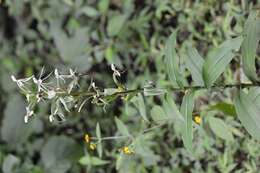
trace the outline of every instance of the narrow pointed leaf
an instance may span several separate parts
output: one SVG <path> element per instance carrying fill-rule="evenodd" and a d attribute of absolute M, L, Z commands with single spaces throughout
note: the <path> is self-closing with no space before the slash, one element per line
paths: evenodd
<path fill-rule="evenodd" d="M 257 107 L 255 103 L 253 102 L 251 98 L 242 91 L 240 91 L 236 96 L 234 102 L 234 103 L 238 117 L 242 124 L 249 133 L 251 135 L 255 138 L 259 140 L 260 140 L 260 111 Z"/>
<path fill-rule="evenodd" d="M 166 43 L 165 52 L 166 64 L 166 68 L 168 75 L 169 78 L 171 82 L 174 87 L 183 87 L 183 80 L 184 80 L 181 73 L 180 74 L 179 63 L 179 58 L 175 49 L 176 45 L 176 37 L 177 33 L 176 31 L 171 34 Z"/>
<path fill-rule="evenodd" d="M 102 152 L 103 154 L 102 148 L 101 133 L 101 131 L 99 123 L 97 123 L 96 128 L 96 135 L 98 139 L 97 148 L 98 153 L 99 157 L 102 157 Z"/>
<path fill-rule="evenodd" d="M 245 24 L 244 33 L 244 39 L 243 41 L 241 50 L 242 54 L 242 59 L 243 69 L 245 73 L 245 74 L 250 80 L 255 81 L 260 81 L 257 79 L 255 63 L 256 53 L 258 46 L 258 45 L 260 38 L 260 17 L 257 16 L 257 11 L 252 11 L 249 16 Z"/>
<path fill-rule="evenodd" d="M 151 115 L 152 119 L 156 122 L 159 121 L 167 121 L 168 119 L 168 118 L 164 111 L 160 106 L 157 105 L 153 107 L 151 111 Z"/>
<path fill-rule="evenodd" d="M 254 88 L 250 88 L 248 94 L 248 95 L 255 104 L 260 108 L 260 87 L 252 87 Z"/>
<path fill-rule="evenodd" d="M 191 73 L 193 79 L 196 85 L 204 86 L 204 83 L 203 79 L 202 72 L 204 61 L 204 60 L 200 55 L 196 49 L 189 45 L 187 48 L 187 55 L 185 60 L 186 64 L 186 65 L 188 69 Z"/>
<path fill-rule="evenodd" d="M 233 141 L 234 139 L 234 138 L 231 132 L 228 127 L 223 120 L 215 117 L 209 117 L 209 123 L 210 127 L 214 133 L 214 134 L 223 139 L 227 141 Z"/>
<path fill-rule="evenodd" d="M 138 94 L 138 106 L 139 112 L 142 118 L 146 121 L 148 121 L 146 114 L 146 110 L 143 96 L 141 95 L 143 94 Z"/>
<path fill-rule="evenodd" d="M 164 105 L 169 118 L 172 118 L 174 120 L 178 120 L 182 122 L 184 122 L 184 118 L 180 112 L 177 106 L 174 101 L 169 94 L 167 96 L 166 94 Z"/>
<path fill-rule="evenodd" d="M 128 131 L 127 127 L 126 126 L 121 120 L 116 117 L 115 118 L 116 125 L 119 131 L 122 135 L 129 136 L 130 134 Z"/>
<path fill-rule="evenodd" d="M 208 87 L 212 86 L 219 76 L 224 72 L 228 65 L 235 55 L 233 52 L 234 50 L 238 50 L 240 47 L 242 40 L 242 36 L 232 39 L 228 40 L 223 43 L 217 48 L 210 52 L 203 66 L 203 78 L 206 85 Z"/>
<path fill-rule="evenodd" d="M 236 116 L 236 113 L 234 105 L 229 103 L 223 102 L 219 102 L 221 103 L 218 103 L 214 105 L 209 106 L 209 110 L 215 110 L 220 111 L 226 115 Z"/>
<path fill-rule="evenodd" d="M 192 114 L 194 106 L 194 101 L 193 94 L 192 92 L 188 92 L 184 97 L 181 106 L 181 112 L 184 117 L 184 122 L 182 128 L 182 137 L 185 148 L 189 151 L 192 152 L 192 141 L 193 137 L 192 122 Z"/>

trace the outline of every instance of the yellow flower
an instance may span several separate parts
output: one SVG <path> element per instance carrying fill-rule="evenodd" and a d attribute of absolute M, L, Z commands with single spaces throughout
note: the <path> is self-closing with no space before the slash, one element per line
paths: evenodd
<path fill-rule="evenodd" d="M 91 150 L 95 150 L 96 148 L 96 144 L 92 143 L 89 145 L 89 146 Z"/>
<path fill-rule="evenodd" d="M 90 136 L 87 134 L 85 134 L 84 138 L 86 143 L 89 143 L 90 141 Z"/>
<path fill-rule="evenodd" d="M 120 151 L 124 153 L 125 154 L 129 154 L 127 155 L 134 154 L 134 151 L 129 148 L 128 146 L 125 146 L 120 149 L 118 150 Z"/>
<path fill-rule="evenodd" d="M 201 122 L 201 117 L 198 115 L 196 115 L 194 119 L 194 121 L 198 124 L 202 123 Z"/>

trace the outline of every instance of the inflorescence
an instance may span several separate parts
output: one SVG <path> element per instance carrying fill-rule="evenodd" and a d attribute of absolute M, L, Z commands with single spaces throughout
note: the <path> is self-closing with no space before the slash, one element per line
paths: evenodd
<path fill-rule="evenodd" d="M 64 112 L 69 112 L 73 109 L 80 113 L 86 102 L 89 101 L 94 104 L 101 105 L 105 108 L 106 105 L 115 98 L 124 96 L 129 92 L 125 92 L 126 88 L 116 79 L 122 75 L 120 73 L 112 63 L 111 68 L 113 72 L 113 79 L 118 88 L 110 89 L 100 89 L 91 78 L 91 81 L 88 88 L 84 90 L 80 87 L 79 82 L 80 77 L 84 76 L 84 74 L 77 73 L 76 70 L 69 69 L 69 74 L 62 74 L 56 69 L 52 72 L 48 74 L 44 74 L 44 68 L 42 68 L 41 72 L 38 78 L 33 75 L 29 77 L 25 78 L 18 79 L 12 75 L 11 78 L 17 85 L 21 91 L 26 97 L 28 104 L 26 107 L 26 113 L 24 117 L 24 122 L 27 123 L 31 117 L 35 115 L 35 109 L 37 105 L 41 102 L 45 102 L 47 101 L 51 103 L 51 112 L 49 116 L 49 121 L 52 122 L 56 121 L 60 122 L 66 120 Z"/>

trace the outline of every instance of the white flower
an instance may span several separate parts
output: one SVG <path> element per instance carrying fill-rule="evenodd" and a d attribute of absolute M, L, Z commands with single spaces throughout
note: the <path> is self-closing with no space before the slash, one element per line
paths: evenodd
<path fill-rule="evenodd" d="M 26 115 L 24 117 L 24 122 L 27 123 L 28 123 L 28 119 L 34 114 L 34 111 L 29 108 L 31 107 L 27 106 L 26 109 Z"/>
<path fill-rule="evenodd" d="M 27 123 L 28 123 L 28 116 L 24 116 L 24 122 Z"/>
<path fill-rule="evenodd" d="M 12 82 L 17 82 L 17 80 L 13 74 L 11 77 L 11 79 L 14 81 Z"/>
<path fill-rule="evenodd" d="M 119 76 L 121 76 L 119 71 L 115 68 L 114 64 L 111 64 L 111 68 L 114 73 L 114 75 Z"/>
<path fill-rule="evenodd" d="M 49 121 L 52 123 L 54 121 L 54 117 L 51 113 L 51 115 L 49 115 Z"/>
<path fill-rule="evenodd" d="M 51 99 L 55 97 L 56 93 L 54 90 L 49 90 L 47 94 L 48 94 L 48 99 Z"/>
<path fill-rule="evenodd" d="M 25 92 L 28 92 L 30 90 L 24 85 L 27 83 L 35 76 L 27 77 L 29 78 L 16 79 L 14 75 L 12 75 L 11 78 L 13 82 L 17 82 L 16 83 L 21 90 Z"/>
<path fill-rule="evenodd" d="M 43 82 L 48 79 L 52 73 L 52 72 L 45 77 L 46 78 L 41 79 L 43 75 L 44 71 L 44 67 L 43 67 L 40 74 L 39 79 L 35 79 L 37 78 L 33 77 L 33 82 L 37 85 L 38 91 L 38 92 L 43 91 L 47 93 L 48 92 L 48 88 L 47 87 L 48 83 Z"/>

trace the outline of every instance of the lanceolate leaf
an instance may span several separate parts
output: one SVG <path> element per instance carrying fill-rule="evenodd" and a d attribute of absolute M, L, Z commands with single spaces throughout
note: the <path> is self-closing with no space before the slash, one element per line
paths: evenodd
<path fill-rule="evenodd" d="M 188 92 L 184 97 L 181 106 L 181 110 L 180 110 L 183 116 L 184 116 L 184 120 L 182 132 L 182 137 L 184 145 L 187 149 L 187 150 L 191 152 L 192 150 L 192 141 L 193 137 L 192 126 L 192 114 L 194 106 L 194 103 L 193 92 Z"/>
<path fill-rule="evenodd" d="M 221 102 L 214 105 L 210 106 L 209 105 L 209 110 L 215 110 L 220 111 L 224 113 L 226 115 L 236 116 L 236 113 L 234 105 L 229 103 L 223 102 Z"/>
<path fill-rule="evenodd" d="M 202 73 L 203 66 L 204 62 L 204 60 L 200 55 L 196 49 L 189 45 L 187 48 L 187 54 L 185 62 L 187 67 L 191 73 L 193 79 L 196 85 L 198 85 L 203 86 L 204 84 Z"/>
<path fill-rule="evenodd" d="M 146 114 L 146 110 L 143 96 L 141 95 L 143 94 L 138 94 L 138 106 L 139 112 L 142 118 L 146 121 L 148 121 Z"/>
<path fill-rule="evenodd" d="M 177 32 L 176 31 L 171 34 L 171 35 L 168 39 L 166 43 L 165 51 L 166 63 L 166 67 L 169 78 L 172 83 L 173 86 L 176 87 L 181 87 L 183 86 L 183 82 L 184 80 L 180 72 L 179 67 L 179 58 L 175 49 L 176 45 L 176 36 Z"/>
<path fill-rule="evenodd" d="M 157 105 L 153 107 L 151 111 L 151 115 L 152 119 L 156 122 L 157 121 L 163 121 L 167 120 L 165 121 L 169 120 L 169 119 L 162 108 L 159 106 Z"/>
<path fill-rule="evenodd" d="M 235 100 L 234 102 L 236 110 L 238 117 L 242 124 L 249 133 L 255 138 L 259 140 L 260 140 L 260 110 L 250 97 L 242 91 L 240 91 L 235 98 Z"/>
<path fill-rule="evenodd" d="M 122 135 L 129 136 L 130 135 L 126 126 L 121 120 L 116 117 L 115 119 L 116 125 L 119 131 Z"/>
<path fill-rule="evenodd" d="M 260 107 L 260 87 L 252 87 L 254 88 L 250 88 L 249 91 L 248 95 L 255 104 L 259 106 L 257 107 Z"/>
<path fill-rule="evenodd" d="M 242 57 L 243 69 L 246 75 L 249 79 L 253 81 L 258 81 L 256 73 L 255 62 L 256 52 L 260 38 L 260 19 L 257 15 L 257 11 L 252 11 L 249 16 L 245 24 L 244 33 L 244 39 L 242 45 L 242 50 L 241 48 L 242 53 Z"/>
<path fill-rule="evenodd" d="M 99 157 L 102 157 L 102 151 L 103 153 L 102 148 L 102 144 L 101 135 L 101 131 L 99 123 L 97 123 L 96 128 L 96 135 L 98 139 L 97 148 L 98 153 Z"/>
<path fill-rule="evenodd" d="M 203 78 L 206 85 L 208 87 L 212 86 L 213 84 L 217 79 L 224 71 L 232 59 L 233 59 L 234 55 L 233 51 L 239 49 L 242 41 L 242 37 L 241 36 L 233 39 L 228 40 L 223 43 L 217 48 L 212 51 L 208 56 L 203 66 Z"/>
<path fill-rule="evenodd" d="M 171 119 L 176 120 L 183 122 L 182 123 L 184 122 L 184 118 L 180 112 L 177 106 L 174 101 L 169 94 L 167 96 L 166 94 L 164 105 L 169 118 L 173 118 Z"/>
<path fill-rule="evenodd" d="M 210 127 L 215 134 L 219 137 L 227 141 L 230 141 L 234 140 L 232 133 L 230 131 L 224 121 L 218 118 L 213 117 L 209 117 L 209 123 Z"/>

